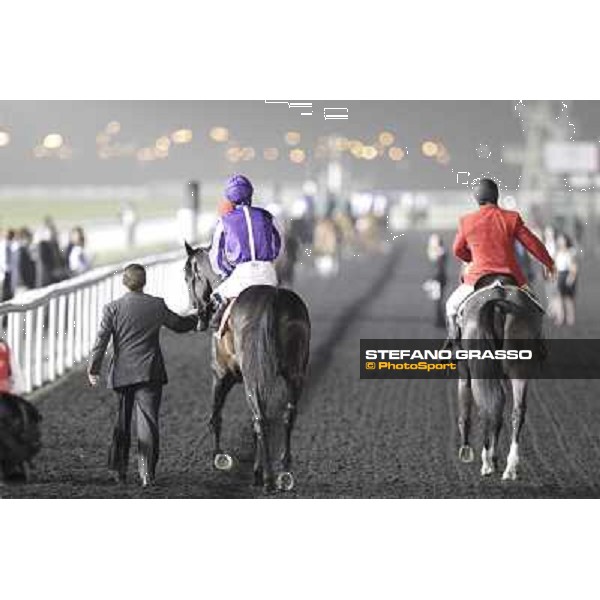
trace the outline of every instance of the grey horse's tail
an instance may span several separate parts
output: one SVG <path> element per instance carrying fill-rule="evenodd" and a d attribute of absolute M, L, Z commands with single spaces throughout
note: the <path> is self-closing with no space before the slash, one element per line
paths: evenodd
<path fill-rule="evenodd" d="M 244 378 L 247 384 L 265 401 L 268 393 L 276 378 L 278 371 L 278 348 L 276 304 L 277 300 L 277 288 L 265 298 L 263 309 L 257 320 L 255 332 L 244 337 L 243 360 L 242 369 Z"/>
<path fill-rule="evenodd" d="M 504 381 L 504 373 L 501 361 L 488 359 L 482 360 L 472 358 L 469 362 L 470 378 L 479 380 L 478 385 L 483 393 L 480 402 L 480 408 L 485 419 L 491 416 L 498 408 L 503 406 L 505 400 Z M 478 349 L 485 351 L 489 350 L 493 352 L 500 348 L 502 341 L 497 338 L 494 323 L 496 306 L 500 303 L 509 313 L 511 309 L 511 304 L 502 298 L 492 298 L 483 304 L 479 311 L 477 323 L 477 337 Z"/>

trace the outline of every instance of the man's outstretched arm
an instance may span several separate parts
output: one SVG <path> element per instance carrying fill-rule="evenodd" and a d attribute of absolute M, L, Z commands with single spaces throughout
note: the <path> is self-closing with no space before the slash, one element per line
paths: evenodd
<path fill-rule="evenodd" d="M 197 315 L 180 316 L 169 309 L 165 303 L 165 316 L 164 325 L 173 331 L 181 333 L 193 330 L 197 327 L 198 319 Z"/>
<path fill-rule="evenodd" d="M 548 252 L 545 246 L 529 228 L 524 223 L 521 217 L 519 215 L 515 232 L 516 237 L 527 250 L 531 254 L 548 269 L 552 272 L 554 269 L 554 261 Z"/>
<path fill-rule="evenodd" d="M 98 378 L 105 353 L 113 331 L 114 315 L 114 309 L 112 304 L 107 304 L 104 308 L 99 330 L 97 336 L 96 341 L 91 351 L 88 367 L 88 377 L 92 385 L 98 384 Z"/>

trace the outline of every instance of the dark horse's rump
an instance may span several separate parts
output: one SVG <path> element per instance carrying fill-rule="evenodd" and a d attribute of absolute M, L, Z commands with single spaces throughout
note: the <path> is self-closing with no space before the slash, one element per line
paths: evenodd
<path fill-rule="evenodd" d="M 31 461 L 41 448 L 39 424 L 42 418 L 36 408 L 30 403 L 18 396 L 7 393 L 0 393 L 0 479 L 25 478 L 24 463 Z"/>
<path fill-rule="evenodd" d="M 231 316 L 231 328 L 234 333 L 234 343 L 242 371 L 252 375 L 256 385 L 264 389 L 276 375 L 293 378 L 303 375 L 307 367 L 310 333 L 310 322 L 305 304 L 295 292 L 284 288 L 275 288 L 271 286 L 252 286 L 240 294 L 234 306 Z"/>

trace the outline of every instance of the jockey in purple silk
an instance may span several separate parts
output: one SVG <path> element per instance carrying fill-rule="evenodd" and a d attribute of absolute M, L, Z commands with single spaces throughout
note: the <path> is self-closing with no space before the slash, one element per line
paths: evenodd
<path fill-rule="evenodd" d="M 233 204 L 234 209 L 222 215 L 216 225 L 209 255 L 212 268 L 218 274 L 227 278 L 213 291 L 212 298 L 214 309 L 212 324 L 214 328 L 218 328 L 225 308 L 229 300 L 236 297 L 244 290 L 253 285 L 266 285 L 277 286 L 278 282 L 273 261 L 278 257 L 281 246 L 281 235 L 276 226 L 272 215 L 264 209 L 252 206 L 253 185 L 244 175 L 234 175 L 228 180 L 225 190 L 225 197 Z"/>

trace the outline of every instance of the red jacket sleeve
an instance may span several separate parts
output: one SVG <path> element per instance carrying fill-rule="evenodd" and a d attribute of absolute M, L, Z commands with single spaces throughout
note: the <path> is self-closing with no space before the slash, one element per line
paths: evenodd
<path fill-rule="evenodd" d="M 471 262 L 472 258 L 471 252 L 468 246 L 467 241 L 463 233 L 462 228 L 462 224 L 461 222 L 453 244 L 453 252 L 456 257 L 465 262 Z"/>
<path fill-rule="evenodd" d="M 518 240 L 534 257 L 548 268 L 551 269 L 555 263 L 545 247 L 545 245 L 527 228 L 519 214 L 516 225 L 515 235 Z"/>

